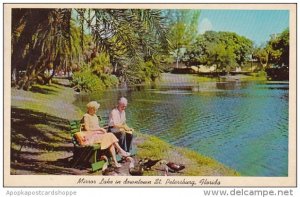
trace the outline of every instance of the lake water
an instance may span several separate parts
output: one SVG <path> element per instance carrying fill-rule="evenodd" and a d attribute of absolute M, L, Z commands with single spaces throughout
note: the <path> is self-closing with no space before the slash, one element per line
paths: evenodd
<path fill-rule="evenodd" d="M 154 135 L 174 145 L 188 148 L 214 159 L 238 171 L 244 176 L 288 176 L 288 99 L 289 87 L 288 83 L 268 83 L 232 81 L 234 82 L 223 82 L 181 83 L 163 84 L 150 87 L 138 86 L 125 89 L 110 90 L 101 95 L 78 96 L 76 104 L 84 110 L 86 103 L 90 100 L 96 100 L 102 104 L 98 113 L 107 117 L 119 97 L 124 96 L 128 98 L 127 116 L 128 124 L 144 133 Z"/>

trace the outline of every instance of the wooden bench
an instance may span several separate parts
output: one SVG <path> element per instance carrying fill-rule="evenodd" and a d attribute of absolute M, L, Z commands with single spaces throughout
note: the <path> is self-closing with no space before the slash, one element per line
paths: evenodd
<path fill-rule="evenodd" d="M 73 158 L 72 167 L 81 166 L 90 166 L 92 172 L 102 169 L 103 166 L 105 162 L 104 160 L 100 160 L 101 154 L 102 156 L 104 152 L 101 148 L 100 144 L 89 145 L 87 146 L 82 146 L 79 144 L 74 136 L 75 133 L 80 132 L 83 126 L 83 125 L 80 120 L 71 120 L 70 122 L 69 120 L 70 129 L 70 133 L 73 145 L 74 145 L 73 152 Z"/>

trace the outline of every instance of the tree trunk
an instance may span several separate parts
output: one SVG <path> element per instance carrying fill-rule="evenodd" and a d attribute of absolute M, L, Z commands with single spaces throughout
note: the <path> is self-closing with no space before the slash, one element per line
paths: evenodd
<path fill-rule="evenodd" d="M 28 79 L 24 82 L 23 88 L 22 86 L 23 90 L 28 91 L 30 88 L 32 84 L 32 81 Z"/>
<path fill-rule="evenodd" d="M 15 66 L 12 70 L 11 79 L 12 84 L 16 84 L 17 82 L 17 70 Z"/>
<path fill-rule="evenodd" d="M 56 57 L 53 63 L 53 71 L 50 77 L 45 80 L 45 84 L 49 84 L 50 81 L 54 76 L 58 67 L 59 67 L 61 61 L 61 57 L 60 52 L 59 52 Z"/>
<path fill-rule="evenodd" d="M 33 82 L 36 78 L 35 74 L 35 70 L 31 71 L 30 72 L 28 71 L 24 77 L 23 76 L 18 85 L 19 90 L 20 89 L 24 89 L 22 90 L 28 91 L 33 83 Z"/>
<path fill-rule="evenodd" d="M 51 75 L 47 78 L 45 76 L 44 80 L 44 84 L 50 84 L 51 79 L 53 78 L 56 72 L 54 71 L 57 69 L 53 69 L 53 71 Z"/>
<path fill-rule="evenodd" d="M 17 78 L 16 76 L 17 82 L 19 82 L 18 75 L 20 68 L 25 69 L 27 65 L 26 65 L 28 61 L 25 60 L 27 59 L 22 57 L 26 48 L 27 44 L 32 42 L 32 37 L 39 27 L 39 23 L 40 24 L 45 20 L 46 20 L 50 11 L 50 8 L 49 10 L 29 9 L 27 12 L 26 18 L 24 19 L 26 24 L 23 31 L 21 33 L 19 37 L 18 41 L 13 43 L 13 52 L 11 58 L 11 64 L 13 68 L 17 67 Z M 14 13 L 14 15 L 12 18 L 14 24 L 14 16 L 18 13 Z"/>
<path fill-rule="evenodd" d="M 176 67 L 178 70 L 179 66 L 179 48 L 177 48 L 176 51 Z"/>

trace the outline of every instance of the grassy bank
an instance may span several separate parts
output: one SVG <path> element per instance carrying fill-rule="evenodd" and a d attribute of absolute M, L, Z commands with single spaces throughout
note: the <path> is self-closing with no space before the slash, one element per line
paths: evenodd
<path fill-rule="evenodd" d="M 154 136 L 142 134 L 137 135 L 142 139 L 140 144 L 138 144 L 138 150 L 137 155 L 139 158 L 143 158 L 147 157 L 153 159 L 163 159 L 167 161 L 171 161 L 176 163 L 180 163 L 185 165 L 186 169 L 183 170 L 182 173 L 172 174 L 178 176 L 184 175 L 182 176 L 239 176 L 239 173 L 208 157 L 206 157 L 188 149 L 174 146 L 171 145 Z M 144 174 L 148 175 L 162 175 L 162 167 L 158 165 L 157 170 L 148 171 Z"/>
<path fill-rule="evenodd" d="M 11 146 L 11 174 L 90 174 L 88 169 L 79 169 L 70 167 L 70 159 L 73 155 L 72 150 L 73 146 L 68 131 L 68 120 L 81 118 L 83 112 L 73 105 L 74 99 L 74 92 L 71 88 L 61 85 L 53 85 L 47 86 L 35 86 L 31 92 L 20 90 L 12 89 L 11 118 L 11 137 L 12 141 Z M 183 164 L 187 167 L 180 173 L 170 173 L 169 175 L 177 176 L 186 175 L 209 176 L 234 176 L 239 175 L 237 172 L 225 166 L 210 158 L 201 155 L 195 152 L 182 148 L 173 146 L 163 141 L 156 137 L 143 134 L 137 130 L 133 145 L 137 147 L 137 154 L 135 157 L 136 162 L 142 158 L 161 159 Z M 163 166 L 158 164 L 150 171 L 146 171 L 144 175 L 164 175 L 164 170 Z M 123 164 L 122 168 L 118 170 L 117 175 L 128 175 L 128 162 Z M 100 174 L 100 171 L 93 174 Z"/>
<path fill-rule="evenodd" d="M 174 84 L 174 82 L 178 84 L 182 84 L 187 83 L 197 84 L 203 82 L 216 82 L 220 80 L 218 77 L 214 77 L 200 76 L 197 74 L 179 74 L 163 73 L 161 78 L 158 82 L 158 83 L 166 85 L 170 84 Z M 231 76 L 231 78 L 238 79 L 241 81 L 265 81 L 267 80 L 266 73 L 264 72 L 261 72 L 257 73 L 253 73 L 250 75 L 241 75 Z"/>

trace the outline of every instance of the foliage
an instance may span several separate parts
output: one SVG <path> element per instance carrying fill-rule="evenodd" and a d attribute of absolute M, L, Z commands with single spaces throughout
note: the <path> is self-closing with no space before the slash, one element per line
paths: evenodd
<path fill-rule="evenodd" d="M 155 65 L 152 61 L 148 61 L 144 63 L 143 66 L 144 72 L 145 74 L 145 78 L 148 79 L 152 79 L 153 82 L 160 74 L 160 71 L 158 67 L 156 66 Z"/>
<path fill-rule="evenodd" d="M 257 59 L 265 68 L 265 70 L 267 73 L 269 79 L 274 80 L 288 80 L 289 78 L 289 29 L 287 29 L 278 35 L 273 35 L 265 47 L 261 47 L 256 49 L 254 52 L 253 57 Z"/>
<path fill-rule="evenodd" d="M 104 52 L 103 52 L 93 59 L 91 63 L 91 68 L 94 74 L 97 74 L 95 75 L 100 76 L 105 73 L 110 73 L 110 68 L 112 67 L 110 61 L 109 56 Z"/>
<path fill-rule="evenodd" d="M 93 35 L 99 47 L 100 51 L 105 51 L 109 56 L 111 64 L 113 68 L 113 74 L 120 78 L 120 81 L 128 83 L 140 83 L 148 80 L 145 76 L 142 66 L 144 61 L 154 61 L 153 58 L 156 54 L 161 54 L 166 53 L 166 30 L 160 10 L 151 10 L 131 9 L 129 10 L 93 10 L 97 19 L 98 16 L 99 18 L 98 22 L 96 19 L 95 25 L 91 25 Z"/>
<path fill-rule="evenodd" d="M 217 65 L 218 70 L 229 70 L 238 66 L 243 66 L 249 58 L 252 51 L 253 45 L 252 41 L 244 37 L 232 32 L 222 32 L 208 31 L 203 34 L 198 36 L 195 41 L 187 50 L 183 59 L 183 61 L 187 66 L 198 65 L 208 65 L 206 66 Z"/>
<path fill-rule="evenodd" d="M 135 67 L 144 62 L 151 61 L 156 64 L 154 57 L 158 55 L 167 54 L 166 26 L 160 10 L 148 9 L 14 9 L 12 15 L 12 77 L 19 86 L 21 88 L 28 90 L 31 85 L 37 81 L 38 77 L 42 78 L 45 83 L 48 83 L 58 70 L 71 71 L 78 70 L 90 65 L 97 53 L 106 53 L 106 60 L 110 62 L 109 66 L 113 73 L 119 78 L 138 82 L 148 80 L 143 78 L 146 74 L 141 74 L 145 69 Z M 116 80 L 115 77 L 101 76 L 100 72 L 102 64 L 99 68 L 94 68 L 95 73 L 105 81 L 108 79 L 107 85 Z M 135 64 L 124 66 L 123 63 L 129 57 L 138 61 L 138 65 L 133 61 L 129 61 Z M 44 73 L 51 67 L 53 70 L 51 76 L 46 76 Z M 122 76 L 126 73 L 133 73 L 135 80 L 131 80 L 129 76 Z M 21 71 L 25 71 L 24 76 L 19 76 Z M 108 75 L 112 74 L 103 72 Z"/>
<path fill-rule="evenodd" d="M 72 86 L 73 86 L 80 89 L 81 90 L 88 92 L 103 90 L 104 90 L 105 86 L 105 84 L 101 81 L 97 75 L 93 74 L 91 70 L 89 69 L 84 69 L 82 70 L 74 73 L 72 77 Z"/>
<path fill-rule="evenodd" d="M 274 64 L 280 67 L 289 65 L 289 30 L 287 29 L 277 36 L 273 37 L 272 37 L 268 43 L 267 48 L 269 51 L 269 55 L 270 63 Z"/>
<path fill-rule="evenodd" d="M 267 49 L 263 48 L 256 48 L 253 53 L 253 54 L 252 58 L 257 59 L 261 65 L 263 68 L 265 64 L 266 65 L 267 65 L 269 61 L 269 54 Z"/>
<path fill-rule="evenodd" d="M 120 82 L 122 83 L 126 83 L 131 85 L 134 84 L 139 84 L 143 82 L 144 79 L 145 81 L 145 75 L 143 72 L 143 67 L 142 67 L 144 62 L 142 58 L 140 57 L 125 57 L 127 58 L 122 61 L 122 67 L 120 70 Z"/>
<path fill-rule="evenodd" d="M 70 46 L 70 29 L 71 9 L 14 9 L 12 15 L 12 62 L 12 78 L 16 80 L 20 88 L 28 90 L 35 80 L 36 81 L 39 76 L 42 77 L 44 82 L 47 83 L 54 76 L 55 72 L 49 77 L 45 76 L 44 74 L 49 65 L 52 65 L 54 71 L 58 68 L 65 70 L 70 61 L 70 55 L 71 51 Z M 21 78 L 19 75 L 19 70 L 26 70 L 25 75 Z"/>
<path fill-rule="evenodd" d="M 167 10 L 165 14 L 169 16 L 169 26 L 170 26 L 167 37 L 168 37 L 168 41 L 171 54 L 173 55 L 176 60 L 177 68 L 179 62 L 182 58 L 184 54 L 184 49 L 186 49 L 190 47 L 190 45 L 193 41 L 197 34 L 198 22 L 199 22 L 200 12 L 199 10 Z"/>
<path fill-rule="evenodd" d="M 100 78 L 106 87 L 113 87 L 118 85 L 119 84 L 119 80 L 115 75 L 105 74 L 105 73 L 101 75 Z"/>
<path fill-rule="evenodd" d="M 84 65 L 82 69 L 78 72 L 75 72 L 72 78 L 72 85 L 81 90 L 88 91 L 104 90 L 105 88 L 115 86 L 117 85 L 119 81 L 117 77 L 115 75 L 111 75 L 111 66 L 109 58 L 107 54 L 103 52 L 94 58 L 90 64 Z"/>
<path fill-rule="evenodd" d="M 81 47 L 82 40 L 80 40 L 85 38 L 83 37 L 82 37 L 80 28 L 77 22 L 74 18 L 71 18 L 70 24 L 70 32 L 71 50 L 71 60 L 72 64 L 77 64 L 75 65 L 79 66 L 85 62 L 83 62 L 84 56 L 84 49 L 85 48 Z M 73 68 L 70 70 L 75 70 L 78 68 Z M 73 10 L 72 12 L 74 12 Z"/>
<path fill-rule="evenodd" d="M 223 71 L 227 71 L 231 70 L 232 67 L 235 66 L 235 55 L 232 47 L 230 46 L 226 48 L 226 47 L 224 44 L 220 43 L 219 44 L 211 45 L 209 46 L 208 51 L 209 56 L 208 54 L 207 64 L 210 65 L 217 65 L 217 71 L 219 70 Z"/>
<path fill-rule="evenodd" d="M 262 71 L 260 71 L 254 75 L 256 76 L 254 77 L 263 78 L 261 79 L 266 79 L 266 75 L 267 77 L 266 72 Z"/>

